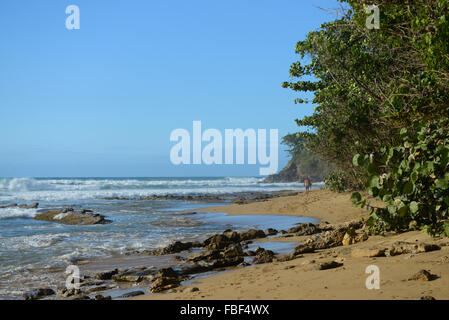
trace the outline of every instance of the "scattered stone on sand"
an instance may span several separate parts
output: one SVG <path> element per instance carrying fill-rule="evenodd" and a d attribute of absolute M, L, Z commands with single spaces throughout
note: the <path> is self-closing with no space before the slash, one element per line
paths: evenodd
<path fill-rule="evenodd" d="M 432 296 L 423 296 L 418 299 L 419 300 L 437 300 Z"/>
<path fill-rule="evenodd" d="M 33 219 L 39 220 L 64 223 L 75 225 L 84 225 L 105 224 L 110 223 L 113 221 L 105 219 L 105 216 L 99 214 L 95 214 L 90 210 L 86 209 L 78 211 L 76 211 L 72 208 L 67 208 L 65 209 L 57 209 L 44 211 L 37 214 Z"/>
<path fill-rule="evenodd" d="M 196 292 L 200 291 L 199 288 L 195 287 L 193 287 L 189 289 L 188 292 Z"/>
<path fill-rule="evenodd" d="M 435 278 L 439 278 L 437 276 L 430 273 L 429 271 L 422 269 L 415 274 L 411 276 L 408 280 L 411 281 L 417 280 L 426 281 L 431 281 L 437 279 Z"/>
<path fill-rule="evenodd" d="M 100 294 L 99 294 L 95 296 L 94 299 L 95 300 L 110 300 L 112 299 L 111 296 L 104 296 Z"/>
<path fill-rule="evenodd" d="M 48 288 L 40 288 L 36 289 L 24 294 L 23 296 L 25 299 L 26 300 L 35 300 L 43 298 L 47 296 L 54 295 L 55 293 L 56 292 L 52 289 Z"/>
<path fill-rule="evenodd" d="M 385 256 L 385 250 L 387 249 L 353 249 L 351 253 L 351 256 L 357 258 L 364 258 L 364 257 L 368 258 Z"/>
<path fill-rule="evenodd" d="M 326 270 L 335 268 L 339 267 L 343 265 L 343 263 L 341 263 L 334 261 L 330 261 L 326 262 L 323 262 L 316 264 L 315 268 L 318 270 Z"/>
<path fill-rule="evenodd" d="M 434 244 L 420 243 L 419 244 L 402 241 L 399 241 L 394 243 L 391 247 L 386 250 L 385 254 L 388 256 L 394 256 L 408 253 L 412 253 L 413 254 L 433 251 L 442 249 L 438 245 Z"/>
<path fill-rule="evenodd" d="M 361 228 L 363 224 L 359 221 L 356 220 L 337 225 L 329 225 L 329 230 L 315 234 L 311 236 L 303 242 L 296 247 L 290 258 L 293 259 L 297 256 L 306 253 L 311 253 L 315 251 L 315 250 L 333 248 L 331 247 L 341 246 L 345 235 L 348 229 L 356 230 Z"/>
<path fill-rule="evenodd" d="M 343 238 L 342 243 L 343 246 L 351 245 L 357 243 L 365 241 L 369 238 L 368 237 L 367 233 L 363 232 L 359 233 L 355 233 L 355 234 L 347 232 Z"/>

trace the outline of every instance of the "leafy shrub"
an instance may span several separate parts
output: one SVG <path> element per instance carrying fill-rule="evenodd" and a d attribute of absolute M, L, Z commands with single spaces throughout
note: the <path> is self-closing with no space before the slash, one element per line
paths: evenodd
<path fill-rule="evenodd" d="M 348 176 L 345 172 L 340 170 L 336 170 L 328 174 L 326 178 L 325 179 L 325 187 L 330 190 L 336 192 L 344 192 L 348 190 L 352 189 L 350 179 Z"/>
<path fill-rule="evenodd" d="M 449 235 L 448 209 L 449 205 L 449 116 L 444 119 L 420 122 L 413 127 L 408 129 L 403 128 L 400 132 L 402 145 L 381 149 L 380 155 L 364 155 L 356 154 L 353 159 L 354 165 L 365 167 L 369 175 L 366 185 L 367 190 L 375 199 L 382 200 L 385 204 L 384 208 L 370 207 L 371 216 L 367 222 L 373 232 L 394 231 L 408 230 L 410 225 L 412 224 L 433 236 L 441 234 Z M 352 195 L 352 200 L 355 205 L 362 207 L 366 206 L 366 200 L 357 192 Z"/>

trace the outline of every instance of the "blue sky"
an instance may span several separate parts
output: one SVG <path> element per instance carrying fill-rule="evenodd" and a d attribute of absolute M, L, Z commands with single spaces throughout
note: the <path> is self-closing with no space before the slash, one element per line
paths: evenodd
<path fill-rule="evenodd" d="M 289 79 L 289 65 L 298 59 L 294 52 L 295 42 L 304 39 L 309 30 L 317 29 L 322 22 L 335 18 L 317 7 L 336 8 L 336 1 L 288 0 L 284 1 L 238 0 L 217 1 L 209 0 L 176 1 L 122 0 L 109 1 L 97 0 L 45 1 L 1 0 L 0 8 L 0 177 L 44 176 L 257 176 L 260 165 L 172 165 L 168 156 L 174 143 L 169 141 L 170 132 L 178 127 L 192 131 L 192 120 L 202 120 L 203 129 L 215 128 L 223 131 L 227 128 L 279 129 L 279 137 L 298 130 L 293 119 L 312 113 L 314 106 L 294 105 L 295 93 L 281 87 L 281 83 Z M 80 30 L 67 30 L 65 8 L 73 3 L 80 8 Z M 286 152 L 279 152 L 279 169 L 288 162 Z"/>

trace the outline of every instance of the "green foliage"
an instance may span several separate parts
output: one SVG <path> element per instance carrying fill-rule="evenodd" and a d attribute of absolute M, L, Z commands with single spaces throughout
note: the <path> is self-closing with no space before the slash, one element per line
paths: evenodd
<path fill-rule="evenodd" d="M 432 235 L 443 234 L 449 237 L 449 224 L 447 220 L 449 213 L 449 118 L 419 122 L 411 128 L 401 130 L 400 134 L 402 145 L 383 149 L 381 153 L 382 157 L 377 160 L 370 155 L 354 155 L 354 163 L 362 166 L 371 174 L 366 184 L 366 188 L 369 194 L 375 198 L 386 203 L 384 208 L 370 208 L 371 214 L 369 224 L 375 232 L 392 230 L 399 231 L 407 230 L 412 223 Z M 363 207 L 367 201 L 357 193 L 353 193 L 352 200 L 354 204 Z M 394 168 L 385 172 L 386 166 Z"/>
<path fill-rule="evenodd" d="M 320 30 L 310 32 L 306 40 L 298 42 L 296 46 L 296 52 L 303 58 L 308 55 L 308 63 L 303 65 L 300 61 L 293 63 L 290 69 L 291 77 L 301 79 L 293 82 L 285 82 L 283 86 L 299 92 L 314 91 L 314 97 L 312 102 L 317 105 L 313 114 L 296 121 L 298 125 L 310 128 L 308 131 L 300 133 L 310 150 L 336 166 L 340 170 L 348 172 L 352 185 L 363 186 L 363 173 L 352 165 L 352 154 L 366 152 L 381 147 L 383 142 L 394 144 L 395 140 L 394 129 L 381 119 L 381 110 L 378 105 L 382 98 L 382 92 L 383 74 L 388 73 L 388 69 L 391 64 L 390 54 L 386 52 L 374 56 L 378 42 L 371 39 L 365 31 L 360 31 L 352 22 L 349 17 L 344 18 L 322 25 Z M 306 99 L 300 99 L 295 102 L 307 103 Z M 308 79 L 312 76 L 318 80 L 312 82 Z"/>
<path fill-rule="evenodd" d="M 368 222 L 374 232 L 408 230 L 410 223 L 433 235 L 444 233 L 449 236 L 449 225 L 447 221 L 449 200 L 448 170 L 449 64 L 449 0 L 422 0 L 398 2 L 385 0 L 376 2 L 380 10 L 380 29 L 369 30 L 365 25 L 367 15 L 364 7 L 373 3 L 368 0 L 339 0 L 351 6 L 338 20 L 322 24 L 319 30 L 310 32 L 305 40 L 297 42 L 296 51 L 302 60 L 292 64 L 290 70 L 291 82 L 284 82 L 282 86 L 298 92 L 314 93 L 313 102 L 316 106 L 313 114 L 296 120 L 297 124 L 308 129 L 298 135 L 304 139 L 301 144 L 337 167 L 340 172 L 333 173 L 326 180 L 328 187 L 337 190 L 347 190 L 346 184 L 367 189 L 372 196 L 384 202 L 385 206 L 381 208 L 370 207 L 371 216 Z M 353 193 L 352 202 L 364 208 L 368 202 L 358 193 Z M 298 97 L 294 103 L 311 103 L 306 98 Z"/>
<path fill-rule="evenodd" d="M 328 174 L 325 180 L 325 187 L 330 190 L 336 192 L 343 192 L 354 189 L 354 186 L 352 186 L 351 181 L 353 180 L 351 176 L 350 178 L 347 173 L 343 171 L 339 170 L 337 170 Z"/>

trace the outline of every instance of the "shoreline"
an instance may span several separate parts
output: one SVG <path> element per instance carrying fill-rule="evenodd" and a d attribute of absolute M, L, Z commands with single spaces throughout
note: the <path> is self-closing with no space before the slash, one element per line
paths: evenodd
<path fill-rule="evenodd" d="M 230 216 L 239 215 L 267 215 L 290 216 L 319 219 L 320 222 L 341 223 L 361 217 L 367 218 L 368 214 L 366 210 L 352 206 L 349 198 L 351 193 L 337 193 L 324 189 L 313 189 L 308 193 L 301 191 L 296 195 L 290 196 L 282 196 L 268 199 L 264 201 L 257 201 L 244 204 L 233 203 L 225 206 L 212 206 L 196 209 L 194 211 L 203 211 L 221 213 L 225 213 Z"/>
<path fill-rule="evenodd" d="M 276 261 L 246 268 L 235 269 L 202 278 L 183 286 L 177 288 L 168 293 L 155 293 L 132 298 L 137 300 L 206 299 L 222 300 L 233 299 L 283 299 L 287 300 L 306 299 L 425 299 L 432 297 L 438 299 L 449 299 L 449 242 L 444 238 L 432 238 L 418 231 L 410 231 L 400 234 L 391 234 L 384 236 L 371 236 L 365 241 L 349 245 L 342 245 L 301 255 L 289 261 Z M 369 215 L 366 210 L 353 207 L 349 199 L 350 193 L 334 193 L 327 190 L 313 190 L 309 194 L 301 193 L 295 196 L 273 198 L 266 201 L 202 208 L 196 211 L 225 212 L 229 215 L 271 215 L 304 216 L 318 218 L 323 223 L 341 223 L 356 219 L 365 218 Z M 377 249 L 388 248 L 397 245 L 398 241 L 403 243 L 418 244 L 430 244 L 438 246 L 438 250 L 427 252 L 407 252 L 393 256 L 370 257 L 358 256 L 353 252 L 370 252 Z M 366 280 L 369 275 L 364 272 L 369 265 L 376 265 L 380 272 L 380 289 L 367 289 Z M 282 238 L 277 236 L 273 238 L 253 240 L 255 244 L 267 241 L 293 241 L 298 243 L 308 238 L 303 236 Z M 436 277 L 430 279 L 408 280 L 423 268 Z M 342 266 L 326 270 L 316 269 L 319 264 L 330 261 L 338 262 Z"/>

